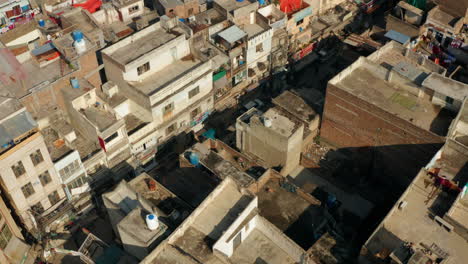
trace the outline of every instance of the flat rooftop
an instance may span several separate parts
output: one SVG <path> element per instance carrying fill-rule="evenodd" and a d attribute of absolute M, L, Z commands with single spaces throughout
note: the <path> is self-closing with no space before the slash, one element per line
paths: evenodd
<path fill-rule="evenodd" d="M 289 91 L 286 91 L 281 94 L 272 100 L 275 105 L 280 107 L 293 115 L 301 120 L 306 121 L 310 121 L 314 119 L 317 114 L 301 97 Z"/>
<path fill-rule="evenodd" d="M 254 229 L 242 242 L 239 247 L 234 250 L 234 254 L 229 259 L 234 263 L 257 263 L 280 264 L 294 264 L 296 263 L 286 252 L 267 236 L 257 229 Z M 262 259 L 265 262 L 261 262 Z"/>
<path fill-rule="evenodd" d="M 429 98 L 425 97 L 420 98 L 397 87 L 404 84 L 396 84 L 385 80 L 382 74 L 387 71 L 382 67 L 371 64 L 367 66 L 360 65 L 356 67 L 342 78 L 334 78 L 329 82 L 359 98 L 407 121 L 408 121 L 421 128 L 435 133 L 444 136 L 448 128 L 453 117 L 448 111 L 444 111 L 441 107 L 433 105 Z"/>
<path fill-rule="evenodd" d="M 103 131 L 113 125 L 117 120 L 115 116 L 113 114 L 106 110 L 98 107 L 93 106 L 85 108 L 83 111 L 79 111 L 92 123 L 98 127 L 99 131 Z"/>
<path fill-rule="evenodd" d="M 197 59 L 191 55 L 190 55 L 180 60 L 175 61 L 161 70 L 152 74 L 140 82 L 128 82 L 135 88 L 147 95 L 151 95 L 168 85 L 172 82 L 178 78 L 182 77 L 188 72 L 195 69 L 196 67 L 200 66 L 203 62 Z"/>
<path fill-rule="evenodd" d="M 65 156 L 65 155 L 69 153 L 73 150 L 68 147 L 65 143 L 64 139 L 60 138 L 58 133 L 55 129 L 51 127 L 48 127 L 41 130 L 41 134 L 42 134 L 51 158 L 53 162 L 54 162 Z"/>
<path fill-rule="evenodd" d="M 249 0 L 239 1 L 241 2 L 234 0 L 215 0 L 214 2 L 221 6 L 222 7 L 228 12 L 231 12 L 239 8 L 249 5 L 253 3 Z"/>
<path fill-rule="evenodd" d="M 23 105 L 16 99 L 5 97 L 0 96 L 0 122 L 5 118 L 12 114 L 13 113 L 23 108 Z M 0 93 L 3 95 L 7 95 L 8 91 L 2 87 L 1 88 Z"/>
<path fill-rule="evenodd" d="M 253 37 L 262 32 L 266 30 L 268 28 L 263 27 L 260 25 L 256 23 L 252 24 L 245 24 L 241 26 L 242 28 L 247 34 L 249 38 Z"/>
<path fill-rule="evenodd" d="M 182 214 L 189 215 L 192 210 L 192 208 L 181 200 L 173 193 L 147 174 L 146 173 L 142 173 L 128 183 L 135 191 L 141 195 L 147 200 L 157 207 L 167 215 L 169 215 L 175 210 Z M 180 223 L 182 219 L 178 219 L 177 223 Z M 154 185 L 154 189 L 151 188 L 150 185 Z"/>
<path fill-rule="evenodd" d="M 103 50 L 103 52 L 122 65 L 125 65 L 145 55 L 149 52 L 158 48 L 170 41 L 181 35 L 183 32 L 176 27 L 170 31 L 163 29 L 158 22 L 126 38 Z"/>
<path fill-rule="evenodd" d="M 118 224 L 120 231 L 123 231 L 140 243 L 141 246 L 148 246 L 150 245 L 165 234 L 168 228 L 165 223 L 159 220 L 159 226 L 157 229 L 153 230 L 148 229 L 145 220 L 145 218 L 148 213 L 147 211 L 139 207 L 137 207 L 125 216 Z M 122 241 L 125 243 L 126 241 Z"/>
<path fill-rule="evenodd" d="M 195 216 L 191 215 L 192 221 L 185 221 L 180 230 L 177 236 L 173 236 L 168 239 L 170 243 L 178 247 L 202 263 L 224 263 L 216 259 L 212 251 L 212 246 L 230 226 L 235 221 L 239 215 L 247 206 L 253 198 L 249 196 L 242 194 L 236 184 L 231 179 L 227 179 L 219 185 L 217 190 L 214 191 L 210 200 L 197 209 L 202 210 Z"/>
<path fill-rule="evenodd" d="M 423 168 L 409 188 L 408 192 L 397 202 L 396 208 L 401 201 L 406 201 L 407 203 L 403 209 L 394 208 L 384 220 L 382 224 L 368 242 L 366 246 L 373 254 L 377 253 L 385 248 L 391 251 L 398 249 L 402 245 L 404 241 L 413 242 L 417 250 L 422 248 L 421 243 L 429 247 L 434 244 L 442 252 L 448 253 L 449 257 L 447 263 L 464 263 L 468 256 L 467 244 L 466 240 L 453 231 L 449 232 L 441 225 L 436 222 L 433 218 L 434 215 L 440 215 L 440 218 L 449 209 L 455 198 L 453 195 L 441 190 L 434 192 L 435 186 L 433 185 L 434 181 Z"/>
<path fill-rule="evenodd" d="M 256 194 L 258 198 L 258 202 L 259 214 L 269 221 L 305 250 L 307 250 L 314 242 L 314 235 L 315 229 L 324 218 L 323 211 L 318 200 L 314 204 L 304 198 L 297 193 L 291 190 L 297 190 L 297 187 L 285 181 L 281 177 L 277 176 L 269 179 Z M 311 195 L 310 200 L 316 200 Z"/>
<path fill-rule="evenodd" d="M 255 180 L 252 176 L 245 172 L 249 167 L 248 160 L 243 161 L 239 162 L 239 160 L 236 161 L 231 155 L 222 149 L 217 150 L 216 152 L 210 149 L 210 147 L 205 142 L 195 144 L 192 149 L 187 152 L 186 153 L 185 157 L 189 156 L 192 152 L 193 154 L 198 155 L 200 163 L 207 169 L 222 180 L 228 177 L 234 180 L 239 186 L 243 187 L 247 187 L 251 185 Z"/>
<path fill-rule="evenodd" d="M 453 15 L 443 10 L 440 6 L 436 6 L 436 7 L 429 11 L 427 16 L 427 20 L 434 20 L 441 24 L 445 26 L 452 27 L 452 29 L 455 25 L 460 19 L 460 17 L 456 17 Z"/>

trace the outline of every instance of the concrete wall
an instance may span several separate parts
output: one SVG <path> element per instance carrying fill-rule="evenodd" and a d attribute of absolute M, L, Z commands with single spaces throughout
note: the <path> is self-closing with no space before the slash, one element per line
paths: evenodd
<path fill-rule="evenodd" d="M 247 65 L 250 65 L 257 62 L 257 61 L 266 59 L 266 58 L 271 52 L 272 45 L 273 29 L 268 29 L 268 30 L 254 37 L 249 39 L 247 43 Z M 263 51 L 259 52 L 258 51 L 257 53 L 256 48 L 258 44 L 262 44 Z"/>
<path fill-rule="evenodd" d="M 289 138 L 279 134 L 273 129 L 265 127 L 259 120 L 255 120 L 252 118 L 249 125 L 239 120 L 236 122 L 236 146 L 243 152 L 250 153 L 258 157 L 264 161 L 271 167 L 278 166 L 283 166 L 281 173 L 285 176 L 290 172 L 299 164 L 302 145 L 303 132 L 304 126 L 301 124 L 293 133 Z"/>
<path fill-rule="evenodd" d="M 28 210 L 33 205 L 40 202 L 45 210 L 52 206 L 48 199 L 48 195 L 56 190 L 62 199 L 65 195 L 60 184 L 60 180 L 56 172 L 43 138 L 38 132 L 5 153 L 0 156 L 0 167 L 4 169 L 0 172 L 1 182 L 1 186 L 4 193 L 9 199 L 16 212 L 22 219 L 28 229 L 33 227 Z M 26 171 L 25 174 L 17 178 L 11 168 L 15 164 L 21 160 Z M 30 158 L 30 154 L 37 150 L 40 150 L 44 160 L 35 167 Z M 42 186 L 38 176 L 46 170 L 48 170 L 52 181 L 45 186 Z M 20 188 L 28 183 L 31 183 L 35 193 L 26 198 Z"/>
<path fill-rule="evenodd" d="M 136 17 L 141 16 L 144 12 L 144 1 L 140 1 L 129 5 L 120 7 L 118 10 L 121 16 L 121 21 L 125 23 L 127 23 L 131 22 L 134 17 Z M 136 12 L 130 14 L 128 9 L 135 6 L 138 6 L 138 11 L 134 11 Z"/>
<path fill-rule="evenodd" d="M 3 44 L 7 47 L 19 45 L 26 44 L 29 42 L 33 41 L 42 37 L 42 35 L 38 28 L 26 34 L 22 35 L 15 39 L 9 42 Z"/>
<path fill-rule="evenodd" d="M 241 234 L 241 239 L 244 240 L 247 238 L 251 231 L 256 228 L 256 222 L 253 218 L 246 222 L 247 218 L 252 214 L 254 210 L 257 210 L 258 206 L 258 199 L 256 196 L 238 217 L 231 225 L 223 234 L 213 246 L 213 250 L 217 250 L 229 257 L 231 257 L 234 251 L 234 238 Z"/>

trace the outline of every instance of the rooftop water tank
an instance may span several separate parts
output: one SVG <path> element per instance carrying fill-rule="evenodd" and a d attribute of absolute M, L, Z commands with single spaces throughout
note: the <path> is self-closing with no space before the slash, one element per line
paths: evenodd
<path fill-rule="evenodd" d="M 152 231 L 157 229 L 159 226 L 159 222 L 157 218 L 158 217 L 153 214 L 148 214 L 146 217 L 146 222 L 148 229 L 152 230 Z"/>
<path fill-rule="evenodd" d="M 199 157 L 197 153 L 191 152 L 189 158 L 189 160 L 192 165 L 197 166 L 199 163 Z"/>
<path fill-rule="evenodd" d="M 272 122 L 270 118 L 265 117 L 263 121 L 264 122 L 264 126 L 270 128 L 272 126 Z"/>
<path fill-rule="evenodd" d="M 72 32 L 72 37 L 74 41 L 73 44 L 73 46 L 78 54 L 81 54 L 85 52 L 86 50 L 86 45 L 82 31 L 76 30 Z"/>
<path fill-rule="evenodd" d="M 44 27 L 45 25 L 45 20 L 41 19 L 38 21 L 38 23 L 40 27 Z"/>
<path fill-rule="evenodd" d="M 71 78 L 70 81 L 72 87 L 76 89 L 80 88 L 79 81 L 77 78 Z"/>

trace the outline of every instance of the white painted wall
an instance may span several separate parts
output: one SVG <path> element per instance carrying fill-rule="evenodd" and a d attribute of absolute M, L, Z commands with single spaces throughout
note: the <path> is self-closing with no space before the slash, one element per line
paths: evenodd
<path fill-rule="evenodd" d="M 122 18 L 122 22 L 126 23 L 131 22 L 134 17 L 137 17 L 142 15 L 144 11 L 144 1 L 141 0 L 140 2 L 134 3 L 133 4 L 121 7 L 118 11 L 121 13 Z M 135 12 L 131 14 L 129 12 L 129 8 L 134 6 L 138 6 L 139 7 L 138 11 Z"/>
<path fill-rule="evenodd" d="M 8 47 L 17 45 L 26 44 L 29 42 L 33 41 L 40 38 L 42 36 L 41 32 L 37 29 L 34 30 L 26 34 L 22 35 L 15 39 L 7 43 L 4 43 L 4 45 Z"/>
<path fill-rule="evenodd" d="M 81 175 L 86 173 L 85 169 L 82 163 L 80 158 L 79 153 L 76 149 L 74 151 L 54 163 L 55 170 L 56 170 L 58 174 L 62 184 L 67 184 L 75 179 Z M 61 170 L 73 163 L 76 159 L 79 162 L 80 168 L 75 171 L 72 175 L 67 178 L 64 178 L 64 175 L 60 175 L 60 170 Z"/>
<path fill-rule="evenodd" d="M 234 233 L 252 212 L 258 208 L 258 197 L 255 197 L 238 217 L 213 246 L 213 250 L 217 250 L 229 257 L 231 257 L 234 251 L 234 247 L 233 243 L 235 236 L 236 238 L 240 232 L 242 241 L 246 239 L 253 229 L 254 230 L 256 227 L 256 222 L 254 217 L 246 224 L 235 234 Z M 232 236 L 232 239 L 228 240 L 231 236 Z"/>
<path fill-rule="evenodd" d="M 273 33 L 273 29 L 270 29 L 265 32 L 253 38 L 248 40 L 247 47 L 247 65 L 249 65 L 258 61 L 258 60 L 267 56 L 271 53 L 272 39 Z M 257 52 L 256 49 L 257 45 L 259 44 L 262 43 L 263 51 L 261 52 Z"/>
<path fill-rule="evenodd" d="M 65 196 L 60 184 L 60 180 L 50 157 L 42 135 L 38 133 L 33 136 L 4 154 L 0 158 L 0 170 L 1 183 L 6 195 L 9 196 L 11 201 L 17 212 L 25 221 L 29 229 L 33 225 L 30 221 L 30 216 L 25 212 L 34 204 L 40 202 L 46 211 L 51 205 L 47 196 L 56 189 L 61 199 Z M 26 170 L 25 174 L 17 178 L 10 167 L 21 160 Z M 29 155 L 39 149 L 41 151 L 44 161 L 34 167 Z M 45 186 L 42 187 L 38 175 L 48 170 L 51 178 L 51 182 Z M 28 183 L 32 183 L 35 193 L 26 198 L 20 188 Z"/>
<path fill-rule="evenodd" d="M 163 46 L 148 53 L 141 59 L 130 63 L 125 66 L 125 70 L 123 74 L 124 80 L 129 81 L 141 81 L 159 71 L 160 71 L 175 61 L 180 59 L 190 54 L 189 42 L 186 40 L 184 34 L 174 40 L 169 42 Z M 150 70 L 142 75 L 138 75 L 137 68 L 149 61 L 150 66 Z M 172 56 L 176 53 L 176 57 Z"/>

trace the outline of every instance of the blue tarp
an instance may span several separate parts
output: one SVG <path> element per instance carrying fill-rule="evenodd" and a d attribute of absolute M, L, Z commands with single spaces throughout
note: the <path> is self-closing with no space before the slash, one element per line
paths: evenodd
<path fill-rule="evenodd" d="M 205 138 L 214 139 L 215 139 L 215 129 L 210 129 L 208 130 L 201 135 L 205 137 Z"/>
<path fill-rule="evenodd" d="M 408 44 L 411 39 L 410 37 L 394 30 L 390 30 L 385 34 L 385 38 L 386 37 L 392 40 L 393 40 L 402 44 Z"/>

